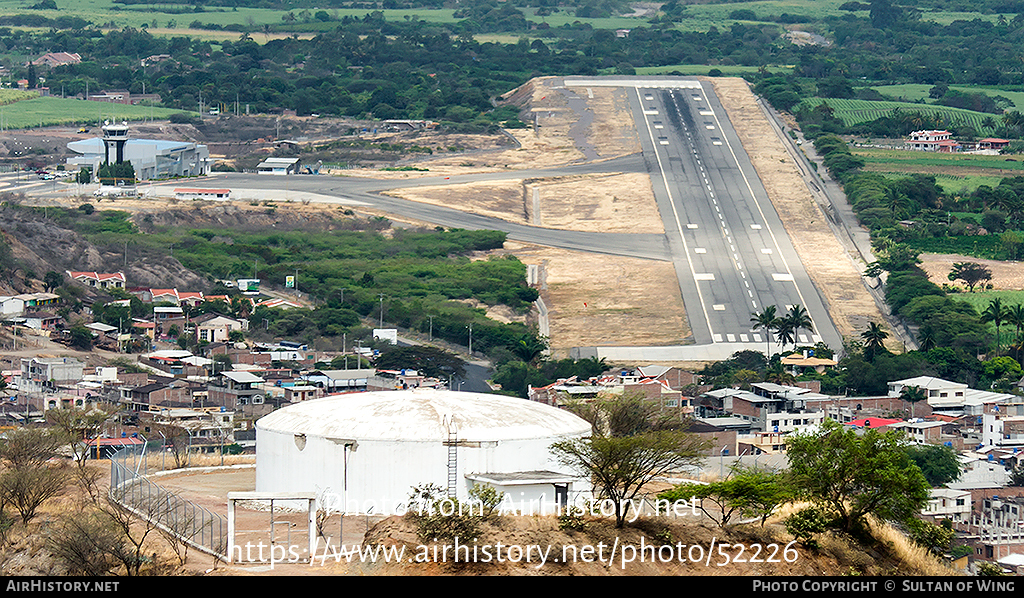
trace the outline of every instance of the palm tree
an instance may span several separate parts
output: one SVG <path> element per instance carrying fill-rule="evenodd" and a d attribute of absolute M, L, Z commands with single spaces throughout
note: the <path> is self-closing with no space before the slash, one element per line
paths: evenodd
<path fill-rule="evenodd" d="M 933 331 L 929 328 L 927 329 L 922 329 L 918 335 L 918 342 L 921 351 L 929 351 L 936 347 L 936 339 Z"/>
<path fill-rule="evenodd" d="M 927 399 L 927 391 L 916 386 L 904 386 L 901 391 L 900 396 L 901 401 L 910 402 L 911 406 L 911 417 L 914 418 L 914 405 L 919 401 Z"/>
<path fill-rule="evenodd" d="M 1007 321 L 1008 315 L 1008 311 L 1002 304 L 1000 298 L 994 298 L 981 314 L 981 321 L 984 323 L 991 322 L 995 324 L 996 328 L 996 352 L 999 353 L 1000 343 L 1000 330 L 1001 324 Z"/>
<path fill-rule="evenodd" d="M 776 334 L 778 341 L 783 349 L 790 342 L 794 342 L 796 331 L 788 317 L 779 318 L 779 321 L 776 327 Z"/>
<path fill-rule="evenodd" d="M 890 335 L 880 325 L 875 322 L 870 322 L 868 329 L 860 335 L 865 344 L 865 353 L 869 355 L 869 360 L 873 360 L 874 356 L 879 352 L 885 351 L 884 340 Z"/>
<path fill-rule="evenodd" d="M 1016 329 L 1016 338 L 1019 340 L 1021 336 L 1022 329 L 1024 329 L 1024 305 L 1016 304 L 1009 307 L 1007 311 L 1007 315 L 1004 321 L 1008 324 L 1014 325 Z"/>
<path fill-rule="evenodd" d="M 796 340 L 801 329 L 806 329 L 813 335 L 813 324 L 806 309 L 798 304 L 796 304 L 791 307 L 789 314 L 785 318 L 793 329 L 794 337 L 794 350 L 796 347 Z"/>
<path fill-rule="evenodd" d="M 777 308 L 774 304 L 770 306 L 765 306 L 764 311 L 760 313 L 754 313 L 750 319 L 753 330 L 764 329 L 766 334 L 766 358 L 771 358 L 770 348 L 770 344 L 772 337 L 772 331 L 779 325 L 779 319 L 777 315 Z"/>

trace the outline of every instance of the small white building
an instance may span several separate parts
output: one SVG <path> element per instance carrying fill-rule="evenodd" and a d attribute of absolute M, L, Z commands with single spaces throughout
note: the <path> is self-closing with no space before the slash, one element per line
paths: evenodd
<path fill-rule="evenodd" d="M 257 173 L 261 174 L 284 175 L 297 173 L 299 168 L 299 158 L 268 158 L 257 165 Z"/>
<path fill-rule="evenodd" d="M 956 522 L 969 520 L 972 509 L 972 503 L 971 492 L 967 490 L 959 490 L 944 488 L 934 488 L 929 491 L 929 500 L 920 514 L 933 519 L 949 519 Z"/>

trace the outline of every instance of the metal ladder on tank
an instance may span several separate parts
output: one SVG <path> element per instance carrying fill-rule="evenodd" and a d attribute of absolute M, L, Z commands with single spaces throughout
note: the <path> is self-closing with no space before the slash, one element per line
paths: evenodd
<path fill-rule="evenodd" d="M 458 445 L 457 432 L 457 426 L 454 421 L 454 416 L 444 417 L 445 426 L 448 434 L 448 439 L 446 443 L 448 450 L 448 464 L 447 462 L 448 486 L 447 490 L 449 498 L 455 498 L 457 494 L 457 449 Z"/>

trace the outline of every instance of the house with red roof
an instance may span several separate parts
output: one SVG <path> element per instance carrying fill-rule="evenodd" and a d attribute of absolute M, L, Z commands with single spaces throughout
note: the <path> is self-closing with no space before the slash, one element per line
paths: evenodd
<path fill-rule="evenodd" d="M 847 425 L 853 426 L 858 428 L 871 429 L 875 429 L 893 425 L 894 424 L 902 423 L 903 420 L 895 419 L 890 419 L 875 417 L 868 417 L 850 421 Z"/>
<path fill-rule="evenodd" d="M 80 272 L 66 271 L 68 277 L 90 287 L 107 289 L 108 288 L 125 288 L 126 279 L 123 272 L 108 273 L 88 272 Z"/>
<path fill-rule="evenodd" d="M 37 59 L 31 62 L 32 65 L 54 67 L 70 64 L 77 64 L 81 62 L 81 57 L 78 53 L 58 52 L 52 52 L 43 55 Z"/>
<path fill-rule="evenodd" d="M 951 139 L 952 134 L 948 131 L 942 130 L 922 130 L 911 133 L 907 144 L 910 149 L 919 151 L 942 152 L 947 152 L 954 151 L 953 148 L 960 146 L 957 142 Z"/>

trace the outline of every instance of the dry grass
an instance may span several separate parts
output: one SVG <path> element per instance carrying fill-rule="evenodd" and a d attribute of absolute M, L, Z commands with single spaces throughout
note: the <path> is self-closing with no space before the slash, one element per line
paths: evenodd
<path fill-rule="evenodd" d="M 255 464 L 256 456 L 252 454 L 246 455 L 223 455 L 223 463 L 220 454 L 199 454 L 193 453 L 187 467 L 195 468 L 200 467 L 212 467 L 250 464 Z M 169 453 L 165 454 L 159 453 L 148 453 L 143 459 L 139 467 L 140 472 L 153 473 L 163 471 L 175 471 L 180 470 L 175 464 L 174 456 Z M 130 461 L 131 465 L 135 465 L 135 461 Z"/>
<path fill-rule="evenodd" d="M 961 284 L 950 282 L 947 276 L 952 269 L 953 264 L 959 262 L 973 262 L 978 263 L 990 269 L 992 276 L 991 284 L 995 290 L 1019 290 L 1024 289 L 1024 262 L 1017 262 L 990 260 L 955 254 L 922 254 L 920 257 L 922 261 L 921 267 L 927 274 L 930 280 L 937 285 L 948 284 Z"/>
<path fill-rule="evenodd" d="M 900 561 L 900 568 L 914 571 L 917 575 L 940 576 L 958 575 L 958 572 L 945 564 L 927 549 L 913 542 L 902 533 L 887 523 L 872 522 L 872 532 L 878 541 L 888 546 L 893 554 Z"/>
<path fill-rule="evenodd" d="M 691 333 L 686 320 L 676 275 L 671 263 L 614 256 L 603 256 L 587 253 L 507 242 L 505 250 L 526 263 L 540 266 L 542 298 L 549 309 L 550 341 L 553 356 L 557 358 L 567 357 L 570 348 L 578 346 L 598 346 L 623 343 L 624 339 L 636 346 L 676 345 L 686 342 Z"/>
<path fill-rule="evenodd" d="M 769 124 L 745 81 L 737 78 L 714 78 L 713 82 L 717 93 L 780 217 L 806 270 L 822 295 L 834 323 L 843 337 L 854 337 L 866 329 L 869 322 L 884 322 L 885 319 L 865 287 L 860 274 L 863 266 L 848 253 L 835 237 L 825 218 L 815 204 L 805 183 L 782 142 Z"/>

